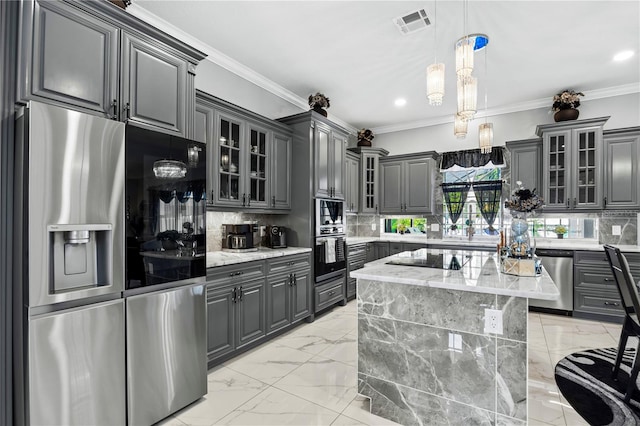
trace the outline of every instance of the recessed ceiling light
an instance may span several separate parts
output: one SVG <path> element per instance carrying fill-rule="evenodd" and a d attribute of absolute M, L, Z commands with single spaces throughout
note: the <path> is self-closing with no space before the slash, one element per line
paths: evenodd
<path fill-rule="evenodd" d="M 401 107 L 405 106 L 407 102 L 406 99 L 402 98 L 397 98 L 394 103 L 396 107 Z"/>
<path fill-rule="evenodd" d="M 618 53 L 613 57 L 614 61 L 622 61 L 626 60 L 630 58 L 634 55 L 634 52 L 630 50 L 626 50 Z"/>

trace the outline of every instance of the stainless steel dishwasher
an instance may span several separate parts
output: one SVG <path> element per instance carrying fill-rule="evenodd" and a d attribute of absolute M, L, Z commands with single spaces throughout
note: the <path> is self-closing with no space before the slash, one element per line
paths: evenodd
<path fill-rule="evenodd" d="M 552 249 L 536 249 L 536 254 L 541 260 L 543 266 L 557 286 L 560 294 L 559 300 L 549 300 L 529 299 L 529 305 L 533 310 L 546 311 L 568 315 L 572 315 L 573 307 L 573 260 L 574 250 Z"/>

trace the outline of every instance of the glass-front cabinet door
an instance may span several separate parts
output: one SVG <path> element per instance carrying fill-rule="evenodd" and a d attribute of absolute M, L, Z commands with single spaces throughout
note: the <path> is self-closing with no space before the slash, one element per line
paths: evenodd
<path fill-rule="evenodd" d="M 249 176 L 245 207 L 268 207 L 268 184 L 269 168 L 268 132 L 263 129 L 249 125 L 248 152 L 248 162 Z"/>
<path fill-rule="evenodd" d="M 592 128 L 574 129 L 572 137 L 573 141 L 574 172 L 576 173 L 575 177 L 572 204 L 572 208 L 597 208 L 601 207 L 603 198 L 602 194 L 603 190 L 602 177 L 602 153 L 601 128 L 599 127 Z"/>
<path fill-rule="evenodd" d="M 242 137 L 244 129 L 244 123 L 240 120 L 233 117 L 222 114 L 217 114 L 216 120 L 217 126 L 217 155 L 214 163 L 218 170 L 217 175 L 218 185 L 216 197 L 217 204 L 224 204 L 237 206 L 242 205 L 242 201 L 244 182 L 244 164 L 242 152 Z"/>
<path fill-rule="evenodd" d="M 563 131 L 550 133 L 546 135 L 545 154 L 546 169 L 548 173 L 545 177 L 548 181 L 545 187 L 544 201 L 547 207 L 569 208 L 570 197 L 567 179 L 568 177 L 568 165 L 570 165 L 570 160 L 568 152 L 569 141 L 571 135 L 570 131 Z"/>
<path fill-rule="evenodd" d="M 378 213 L 378 178 L 379 156 L 376 154 L 362 154 L 362 202 L 361 211 L 364 213 Z"/>

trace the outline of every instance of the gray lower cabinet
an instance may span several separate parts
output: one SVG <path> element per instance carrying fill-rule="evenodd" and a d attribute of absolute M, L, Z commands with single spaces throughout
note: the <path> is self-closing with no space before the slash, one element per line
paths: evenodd
<path fill-rule="evenodd" d="M 321 285 L 316 285 L 315 290 L 315 313 L 323 309 L 345 300 L 345 277 L 344 273 L 339 276 L 322 283 Z"/>
<path fill-rule="evenodd" d="M 383 241 L 379 241 L 375 243 L 375 259 L 379 259 L 390 256 L 391 255 L 389 242 Z"/>
<path fill-rule="evenodd" d="M 431 189 L 432 175 L 435 168 L 434 153 L 421 153 L 416 155 L 404 156 L 391 156 L 380 160 L 381 178 L 381 204 L 380 212 L 384 214 L 395 213 L 410 213 L 421 214 L 432 213 L 432 193 Z"/>
<path fill-rule="evenodd" d="M 276 271 L 270 275 L 267 281 L 267 333 L 273 332 L 305 318 L 311 314 L 311 298 L 310 255 L 300 256 L 269 261 L 268 271 Z"/>
<path fill-rule="evenodd" d="M 107 2 L 36 1 L 24 2 L 20 36 L 18 99 L 24 100 L 35 99 L 122 121 L 129 121 L 141 126 L 187 137 L 192 137 L 195 106 L 195 66 L 205 55 L 154 28 Z"/>
<path fill-rule="evenodd" d="M 621 303 L 620 296 L 614 277 L 611 271 L 604 251 L 576 251 L 574 255 L 574 316 L 606 321 L 621 322 L 624 316 L 624 311 Z M 640 276 L 640 253 L 625 253 L 633 276 Z"/>
<path fill-rule="evenodd" d="M 243 350 L 269 338 L 267 335 L 311 316 L 313 283 L 310 277 L 310 254 L 302 254 L 275 258 L 268 260 L 256 261 L 208 269 L 207 279 L 207 350 L 209 367 Z"/>
<path fill-rule="evenodd" d="M 626 129 L 619 129 L 604 132 L 605 181 L 605 192 L 604 207 L 608 209 L 618 208 L 625 209 L 635 209 L 640 208 L 640 127 Z"/>
<path fill-rule="evenodd" d="M 347 255 L 347 276 L 346 295 L 347 299 L 352 299 L 356 296 L 357 288 L 357 279 L 350 277 L 350 272 L 363 268 L 366 261 L 367 251 L 367 244 L 357 244 L 355 245 L 349 245 Z"/>
<path fill-rule="evenodd" d="M 516 188 L 515 182 L 521 181 L 524 187 L 531 190 L 536 188 L 539 195 L 542 191 L 542 139 L 527 139 L 529 140 L 512 141 L 506 142 L 506 146 L 511 156 L 511 175 L 512 189 Z"/>
<path fill-rule="evenodd" d="M 377 259 L 376 246 L 374 242 L 369 242 L 371 243 L 366 243 L 365 247 L 366 251 L 366 255 L 365 259 L 366 263 L 371 262 Z"/>

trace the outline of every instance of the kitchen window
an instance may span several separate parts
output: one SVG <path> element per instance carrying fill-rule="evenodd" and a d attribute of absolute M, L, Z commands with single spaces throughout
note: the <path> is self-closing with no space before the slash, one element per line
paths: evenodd
<path fill-rule="evenodd" d="M 384 233 L 415 234 L 426 234 L 427 220 L 426 218 L 388 218 L 384 220 Z"/>
<path fill-rule="evenodd" d="M 498 235 L 503 223 L 501 168 L 497 167 L 490 168 L 478 168 L 453 171 L 443 171 L 443 195 L 444 201 L 443 234 L 444 238 L 494 238 Z"/>

